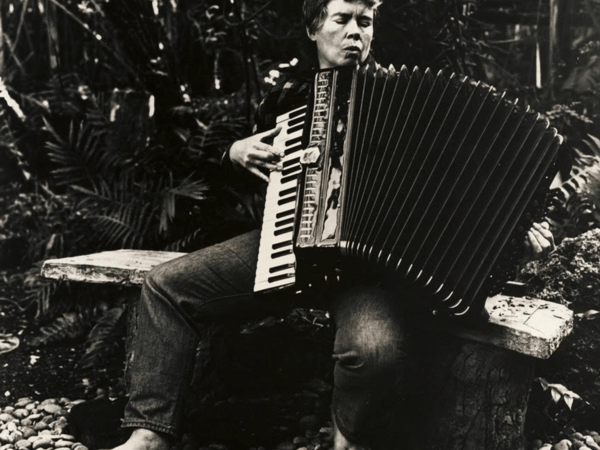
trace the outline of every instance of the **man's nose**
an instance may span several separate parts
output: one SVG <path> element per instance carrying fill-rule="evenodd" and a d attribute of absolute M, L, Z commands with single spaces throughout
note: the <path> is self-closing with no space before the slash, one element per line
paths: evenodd
<path fill-rule="evenodd" d="M 347 36 L 355 39 L 360 39 L 361 34 L 361 30 L 356 20 L 352 20 L 348 22 L 347 27 Z"/>

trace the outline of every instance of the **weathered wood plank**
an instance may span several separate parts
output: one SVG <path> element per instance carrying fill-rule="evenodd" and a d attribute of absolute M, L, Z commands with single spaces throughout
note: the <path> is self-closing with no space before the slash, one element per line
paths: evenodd
<path fill-rule="evenodd" d="M 486 308 L 489 315 L 489 322 L 471 326 L 443 322 L 443 328 L 454 335 L 473 341 L 511 350 L 537 358 L 546 359 L 554 352 L 562 340 L 573 330 L 573 313 L 565 306 L 537 299 L 528 299 L 499 295 L 487 299 Z M 134 285 L 140 285 L 149 269 L 159 264 L 184 255 L 186 253 L 134 250 L 118 250 L 61 259 L 47 260 L 40 271 L 45 278 L 95 283 Z"/>
<path fill-rule="evenodd" d="M 44 262 L 41 272 L 42 276 L 51 279 L 95 283 L 133 285 L 141 285 L 148 271 L 157 265 L 184 255 L 186 253 L 138 250 L 115 250 L 80 256 L 48 260 Z"/>

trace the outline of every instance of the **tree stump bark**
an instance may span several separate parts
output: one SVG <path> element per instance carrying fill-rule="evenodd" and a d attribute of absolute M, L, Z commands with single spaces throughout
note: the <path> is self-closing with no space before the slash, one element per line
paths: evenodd
<path fill-rule="evenodd" d="M 489 345 L 465 340 L 457 337 L 440 334 L 429 339 L 424 344 L 418 391 L 416 400 L 415 431 L 414 441 L 420 448 L 430 450 L 520 450 L 525 448 L 524 425 L 527 404 L 534 375 L 535 358 Z"/>

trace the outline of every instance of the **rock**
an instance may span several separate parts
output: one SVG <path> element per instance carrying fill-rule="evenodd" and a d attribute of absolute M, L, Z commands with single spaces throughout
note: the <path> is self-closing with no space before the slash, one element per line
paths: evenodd
<path fill-rule="evenodd" d="M 29 416 L 30 412 L 26 409 L 24 408 L 21 408 L 17 409 L 12 413 L 13 417 L 17 418 L 18 419 L 22 419 L 28 416 Z"/>
<path fill-rule="evenodd" d="M 31 427 L 34 423 L 33 419 L 32 421 L 29 417 L 27 418 L 25 418 L 20 421 L 21 426 Z"/>
<path fill-rule="evenodd" d="M 43 406 L 53 404 L 57 404 L 58 402 L 58 400 L 54 398 L 48 398 L 50 399 L 46 399 L 41 402 L 40 401 L 40 406 Z"/>
<path fill-rule="evenodd" d="M 18 449 L 27 449 L 31 448 L 32 444 L 31 442 L 26 439 L 21 439 L 15 443 L 15 447 Z"/>
<path fill-rule="evenodd" d="M 10 443 L 14 443 L 14 441 L 12 437 L 11 436 L 11 432 L 8 430 L 2 430 L 4 431 L 0 432 L 0 442 L 5 443 L 3 444 Z"/>
<path fill-rule="evenodd" d="M 16 430 L 11 433 L 11 438 L 13 442 L 16 442 L 23 439 L 23 433 L 20 431 Z"/>
<path fill-rule="evenodd" d="M 8 414 L 12 414 L 16 408 L 12 406 L 6 406 L 3 411 L 3 412 Z"/>
<path fill-rule="evenodd" d="M 67 434 L 62 434 L 58 437 L 65 440 L 74 442 L 75 441 L 75 437 L 71 435 Z"/>
<path fill-rule="evenodd" d="M 16 423 L 11 421 L 6 424 L 6 430 L 10 431 L 8 432 L 13 432 L 17 430 L 18 428 Z"/>
<path fill-rule="evenodd" d="M 33 421 L 36 421 L 42 418 L 43 416 L 42 414 L 38 413 L 33 413 L 28 416 L 28 420 L 29 419 Z"/>
<path fill-rule="evenodd" d="M 41 448 L 45 449 L 53 447 L 53 441 L 50 439 L 44 438 L 43 438 L 36 440 L 33 444 L 32 448 L 35 450 Z"/>
<path fill-rule="evenodd" d="M 59 418 L 50 424 L 50 427 L 54 430 L 58 430 L 58 434 L 61 434 L 63 430 L 67 427 L 68 423 L 67 418 L 64 416 L 59 416 Z"/>
<path fill-rule="evenodd" d="M 71 448 L 69 447 L 55 447 L 55 450 L 71 450 Z"/>
<path fill-rule="evenodd" d="M 74 450 L 90 450 L 85 445 L 81 444 L 78 445 L 71 448 Z"/>
<path fill-rule="evenodd" d="M 47 413 L 50 414 L 54 414 L 60 411 L 61 411 L 62 407 L 60 405 L 56 404 L 47 404 L 43 406 L 42 405 L 42 410 Z"/>
<path fill-rule="evenodd" d="M 55 442 L 55 447 L 58 448 L 62 448 L 66 447 L 71 448 L 72 444 L 73 446 L 73 441 L 63 440 L 65 439 L 60 439 Z"/>
<path fill-rule="evenodd" d="M 591 435 L 587 435 L 584 439 L 584 444 L 585 442 L 586 446 L 593 450 L 600 450 L 600 446 L 596 443 L 594 439 Z"/>
<path fill-rule="evenodd" d="M 10 422 L 15 418 L 10 414 L 5 412 L 5 413 L 0 414 L 0 421 L 4 422 L 5 423 Z"/>
<path fill-rule="evenodd" d="M 21 432 L 23 433 L 23 437 L 24 439 L 28 439 L 32 437 L 37 435 L 37 432 L 32 428 L 28 426 L 26 426 L 21 428 Z"/>
<path fill-rule="evenodd" d="M 569 439 L 564 439 L 559 442 L 555 444 L 551 447 L 551 450 L 568 450 L 572 447 L 572 443 Z"/>
<path fill-rule="evenodd" d="M 14 405 L 14 406 L 16 409 L 23 408 L 28 404 L 34 401 L 33 400 L 33 399 L 29 397 L 25 397 L 18 399 L 18 400 Z"/>
<path fill-rule="evenodd" d="M 31 412 L 31 411 L 35 409 L 37 405 L 34 403 L 29 403 L 25 406 L 24 410 L 25 409 Z"/>
<path fill-rule="evenodd" d="M 35 424 L 33 428 L 38 431 L 41 431 L 49 428 L 49 427 L 48 423 L 41 421 Z"/>

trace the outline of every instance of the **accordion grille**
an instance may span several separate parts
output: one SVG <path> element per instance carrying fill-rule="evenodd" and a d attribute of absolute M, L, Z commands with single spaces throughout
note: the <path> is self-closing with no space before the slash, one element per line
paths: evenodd
<path fill-rule="evenodd" d="M 320 188 L 321 212 L 312 225 L 312 243 L 298 242 L 304 250 L 324 247 L 325 240 L 319 240 L 326 216 L 336 215 L 336 243 L 342 263 L 357 264 L 417 291 L 431 308 L 455 315 L 465 314 L 475 303 L 479 306 L 515 264 L 513 256 L 522 251 L 527 228 L 544 214 L 545 196 L 553 174 L 553 163 L 562 139 L 538 114 L 484 85 L 464 78 L 403 67 L 400 71 L 366 71 L 339 69 L 330 72 L 332 90 L 328 130 L 334 135 L 343 129 L 343 151 L 335 147 L 333 135 L 329 139 L 318 164 L 306 168 L 307 172 L 323 174 Z M 335 164 L 341 175 L 338 207 L 327 212 L 332 169 Z"/>

